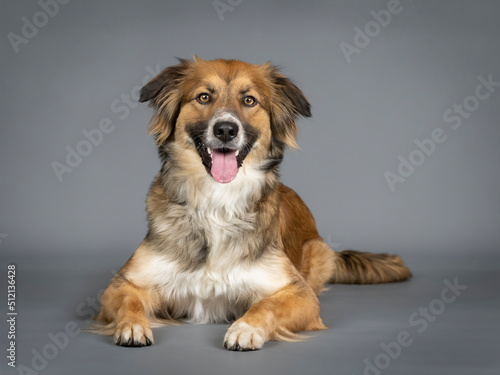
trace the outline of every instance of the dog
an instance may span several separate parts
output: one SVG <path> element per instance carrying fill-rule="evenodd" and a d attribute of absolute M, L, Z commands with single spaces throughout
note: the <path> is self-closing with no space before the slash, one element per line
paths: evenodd
<path fill-rule="evenodd" d="M 206 323 L 217 322 L 232 322 L 223 340 L 223 346 L 230 351 L 258 350 L 269 340 L 295 340 L 299 332 L 326 329 L 321 319 L 318 297 L 326 283 L 368 284 L 403 281 L 412 275 L 399 256 L 352 251 L 334 252 L 319 236 L 313 216 L 301 198 L 291 189 L 280 183 L 278 169 L 287 148 L 296 148 L 297 117 L 311 117 L 310 104 L 301 90 L 270 63 L 255 65 L 236 60 L 203 60 L 195 55 L 191 60 L 180 59 L 178 64 L 165 69 L 141 89 L 139 102 L 147 102 L 155 110 L 149 129 L 155 139 L 162 165 L 151 186 L 147 198 L 148 233 L 140 246 L 110 282 L 101 299 L 101 309 L 96 317 L 99 333 L 113 335 L 114 343 L 124 346 L 148 346 L 154 343 L 151 326 L 180 322 Z"/>

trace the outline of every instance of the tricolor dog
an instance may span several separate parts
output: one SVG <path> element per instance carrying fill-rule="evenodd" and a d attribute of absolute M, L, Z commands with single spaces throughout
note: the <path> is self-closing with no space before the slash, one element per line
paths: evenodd
<path fill-rule="evenodd" d="M 225 349 L 241 351 L 260 349 L 267 340 L 292 340 L 299 331 L 326 329 L 320 318 L 318 296 L 326 283 L 379 283 L 401 281 L 410 277 L 410 272 L 398 256 L 350 251 L 334 252 L 320 237 L 309 209 L 293 190 L 280 183 L 278 169 L 286 148 L 296 148 L 296 121 L 299 116 L 310 117 L 310 104 L 299 88 L 271 64 L 255 65 L 236 60 L 204 60 L 196 56 L 191 60 L 180 60 L 179 64 L 166 68 L 142 88 L 139 101 L 148 103 L 155 110 L 149 130 L 154 135 L 163 166 L 152 183 L 147 199 L 148 234 L 133 255 L 115 276 L 102 296 L 97 331 L 112 335 L 116 344 L 124 346 L 144 346 L 153 344 L 152 324 L 184 321 L 198 323 L 233 322 L 223 340 Z"/>

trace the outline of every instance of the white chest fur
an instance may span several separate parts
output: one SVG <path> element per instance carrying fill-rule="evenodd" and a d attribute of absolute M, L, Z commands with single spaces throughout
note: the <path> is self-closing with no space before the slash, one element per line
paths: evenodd
<path fill-rule="evenodd" d="M 241 316 L 251 304 L 285 286 L 289 281 L 283 269 L 283 263 L 277 259 L 263 259 L 258 262 L 250 264 L 245 263 L 233 264 L 231 257 L 219 257 L 216 262 L 207 261 L 204 265 L 195 270 L 187 271 L 178 263 L 169 259 L 166 256 L 150 252 L 141 256 L 141 267 L 136 268 L 127 273 L 126 277 L 136 284 L 151 287 L 158 291 L 165 307 L 173 318 L 185 318 L 192 322 L 198 323 L 221 322 Z"/>
<path fill-rule="evenodd" d="M 290 276 L 285 270 L 287 260 L 285 255 L 277 251 L 267 251 L 257 260 L 252 260 L 248 257 L 249 249 L 262 248 L 260 237 L 256 231 L 255 214 L 249 211 L 250 203 L 257 198 L 265 179 L 262 172 L 249 166 L 239 172 L 236 178 L 229 184 L 220 184 L 207 175 L 193 176 L 179 186 L 179 193 L 187 203 L 183 206 L 172 207 L 155 216 L 152 223 L 156 235 L 163 240 L 162 249 L 152 249 L 147 246 L 139 248 L 136 254 L 137 262 L 127 272 L 126 277 L 134 283 L 156 290 L 160 296 L 163 306 L 174 319 L 184 317 L 193 322 L 202 323 L 226 321 L 241 316 L 251 304 L 279 290 L 290 282 Z M 195 261 L 195 266 L 186 266 L 186 256 L 190 249 L 196 251 L 187 258 L 197 260 L 200 238 L 204 238 L 206 249 L 205 259 Z"/>

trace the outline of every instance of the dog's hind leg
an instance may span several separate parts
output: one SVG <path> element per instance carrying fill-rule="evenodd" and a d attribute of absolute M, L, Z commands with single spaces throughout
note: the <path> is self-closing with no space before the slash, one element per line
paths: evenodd
<path fill-rule="evenodd" d="M 318 296 L 324 288 L 324 284 L 328 282 L 331 278 L 335 268 L 335 253 L 320 237 L 310 240 L 304 243 L 302 251 L 302 260 L 300 272 L 306 281 Z"/>
<path fill-rule="evenodd" d="M 321 238 L 317 238 L 304 243 L 302 255 L 301 274 L 318 296 L 323 289 L 325 283 L 348 284 L 373 284 L 403 281 L 411 277 L 411 273 L 399 256 L 382 253 L 373 253 L 350 250 L 346 250 L 338 252 L 333 251 Z"/>

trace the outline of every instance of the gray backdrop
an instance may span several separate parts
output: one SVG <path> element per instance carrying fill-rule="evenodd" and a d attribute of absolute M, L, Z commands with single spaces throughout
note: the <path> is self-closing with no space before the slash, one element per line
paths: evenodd
<path fill-rule="evenodd" d="M 106 285 L 113 269 L 118 269 L 141 241 L 146 231 L 144 200 L 150 182 L 160 166 L 152 138 L 145 133 L 152 111 L 135 101 L 138 87 L 160 68 L 177 63 L 175 57 L 235 58 L 258 64 L 270 60 L 297 82 L 312 104 L 313 118 L 300 121 L 299 151 L 288 152 L 282 167 L 282 180 L 298 192 L 312 210 L 321 235 L 334 247 L 402 253 L 416 276 L 410 283 L 368 287 L 334 287 L 322 297 L 324 321 L 337 328 L 301 344 L 269 344 L 259 357 L 229 356 L 219 348 L 226 326 L 188 327 L 157 331 L 157 346 L 137 352 L 113 347 L 107 339 L 81 333 L 41 370 L 45 373 L 106 372 L 108 367 L 125 373 L 174 366 L 178 374 L 198 370 L 220 372 L 286 371 L 275 363 L 277 357 L 299 373 L 362 373 L 368 357 L 373 361 L 382 341 L 387 341 L 404 328 L 411 313 L 440 295 L 444 280 L 467 274 L 471 299 L 464 297 L 461 315 L 442 317 L 440 326 L 383 369 L 382 361 L 376 371 L 387 373 L 461 373 L 490 373 L 499 363 L 491 350 L 498 342 L 492 331 L 498 307 L 498 295 L 488 286 L 498 282 L 498 250 L 500 246 L 500 123 L 500 95 L 499 4 L 495 1 L 367 1 L 265 1 L 261 0 L 177 1 L 40 1 L 1 1 L 0 251 L 3 269 L 16 262 L 19 306 L 17 364 L 31 365 L 34 349 L 41 352 L 50 332 L 61 332 L 65 323 L 74 320 L 82 326 L 87 315 L 76 307 Z M 474 331 L 483 348 L 466 343 L 471 332 L 457 330 L 466 320 L 479 322 Z M 5 323 L 1 338 L 2 346 L 8 345 Z M 175 351 L 167 365 L 159 362 Z M 176 335 L 178 346 L 167 338 Z M 186 354 L 194 349 L 198 358 Z M 189 360 L 181 362 L 182 352 Z"/>

